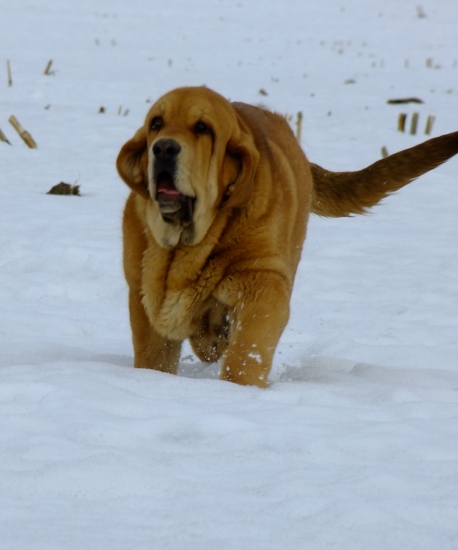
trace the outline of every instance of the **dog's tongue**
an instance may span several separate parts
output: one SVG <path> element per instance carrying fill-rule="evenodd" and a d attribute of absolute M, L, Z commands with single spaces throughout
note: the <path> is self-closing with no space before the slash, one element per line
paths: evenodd
<path fill-rule="evenodd" d="M 174 185 L 172 176 L 168 172 L 164 172 L 158 175 L 156 186 L 156 197 L 162 217 L 165 222 L 176 224 L 180 224 L 185 228 L 192 222 L 194 201 L 193 198 L 182 194 Z"/>
<path fill-rule="evenodd" d="M 184 198 L 184 197 L 174 185 L 172 177 L 167 172 L 159 175 L 157 182 L 156 199 L 158 201 L 160 210 L 163 215 L 168 214 L 170 215 L 176 213 L 181 210 Z"/>
<path fill-rule="evenodd" d="M 157 187 L 157 194 L 163 194 L 170 197 L 175 196 L 182 195 L 174 185 L 171 177 L 167 174 L 163 174 L 158 178 Z"/>
<path fill-rule="evenodd" d="M 157 193 L 159 194 L 163 194 L 169 196 L 176 196 L 181 194 L 176 188 L 172 188 L 165 186 L 160 186 L 162 185 L 158 186 Z"/>

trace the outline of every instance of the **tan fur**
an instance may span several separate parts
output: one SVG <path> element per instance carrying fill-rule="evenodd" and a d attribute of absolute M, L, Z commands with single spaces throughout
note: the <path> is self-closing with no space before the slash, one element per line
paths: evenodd
<path fill-rule="evenodd" d="M 309 163 L 284 118 L 263 109 L 240 103 L 230 103 L 219 95 L 205 88 L 181 88 L 166 94 L 150 109 L 144 125 L 121 149 L 117 163 L 119 173 L 133 191 L 127 201 L 123 219 L 124 267 L 129 289 L 129 306 L 136 366 L 176 373 L 182 341 L 188 337 L 197 356 L 204 361 L 221 360 L 221 379 L 265 388 L 275 349 L 289 316 L 289 303 L 310 210 L 322 216 L 343 216 L 359 213 L 458 152 L 458 133 L 440 137 L 382 160 L 359 172 L 333 173 Z M 192 225 L 171 224 L 163 221 L 155 195 L 153 146 L 161 139 L 173 139 L 181 146 L 174 183 L 180 192 L 195 199 Z M 212 129 L 209 135 L 197 135 L 193 129 L 199 120 Z M 150 130 L 152 118 L 162 116 L 163 124 L 159 130 Z"/>

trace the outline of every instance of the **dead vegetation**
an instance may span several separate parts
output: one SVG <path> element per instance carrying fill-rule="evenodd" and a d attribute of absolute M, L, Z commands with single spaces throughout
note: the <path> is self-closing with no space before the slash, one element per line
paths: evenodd
<path fill-rule="evenodd" d="M 53 186 L 46 194 L 59 195 L 71 195 L 80 196 L 80 191 L 79 193 L 80 185 L 72 185 L 64 182 L 60 182 L 60 183 Z"/>

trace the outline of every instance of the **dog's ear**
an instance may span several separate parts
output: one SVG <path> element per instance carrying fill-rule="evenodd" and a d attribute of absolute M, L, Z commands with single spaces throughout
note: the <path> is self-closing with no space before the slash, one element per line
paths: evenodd
<path fill-rule="evenodd" d="M 259 161 L 260 155 L 258 149 L 256 148 L 252 134 L 247 126 L 237 113 L 237 126 L 227 145 L 226 152 L 226 158 L 237 162 L 238 169 L 238 173 L 234 181 L 230 183 L 226 190 L 224 198 L 223 207 L 231 208 L 244 206 L 252 196 L 254 177 Z"/>
<path fill-rule="evenodd" d="M 128 186 L 144 198 L 149 198 L 148 185 L 148 159 L 146 134 L 144 128 L 140 128 L 135 134 L 132 139 L 125 143 L 121 149 L 116 162 L 118 172 Z"/>

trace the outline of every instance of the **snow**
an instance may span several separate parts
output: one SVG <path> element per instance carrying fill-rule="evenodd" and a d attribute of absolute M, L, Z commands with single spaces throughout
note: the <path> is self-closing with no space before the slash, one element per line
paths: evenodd
<path fill-rule="evenodd" d="M 3 61 L 10 60 L 14 85 L 0 77 L 0 126 L 12 144 L 0 143 L 0 298 L 0 547 L 7 549 L 292 549 L 458 549 L 458 422 L 458 268 L 456 158 L 419 179 L 366 216 L 339 220 L 311 219 L 293 296 L 291 319 L 278 348 L 267 391 L 218 381 L 218 366 L 201 364 L 185 345 L 178 376 L 133 369 L 125 283 L 122 275 L 120 219 L 128 190 L 117 175 L 114 162 L 119 149 L 141 124 L 149 102 L 175 86 L 205 84 L 232 99 L 262 104 L 293 116 L 303 111 L 302 144 L 310 159 L 332 170 L 359 169 L 379 158 L 382 145 L 391 153 L 423 141 L 426 117 L 436 116 L 433 136 L 458 130 L 457 2 L 408 0 L 319 2 L 235 0 L 154 2 L 143 0 L 119 1 L 5 0 L 1 6 L 0 45 Z M 419 134 L 397 133 L 398 113 L 420 112 Z M 13 113 L 38 143 L 38 150 L 28 150 L 6 120 Z M 45 193 L 60 180 L 81 185 L 81 197 L 52 196 Z M 413 96 L 425 101 L 420 105 L 387 106 L 387 99 Z M 53 75 L 42 74 L 51 58 Z"/>

